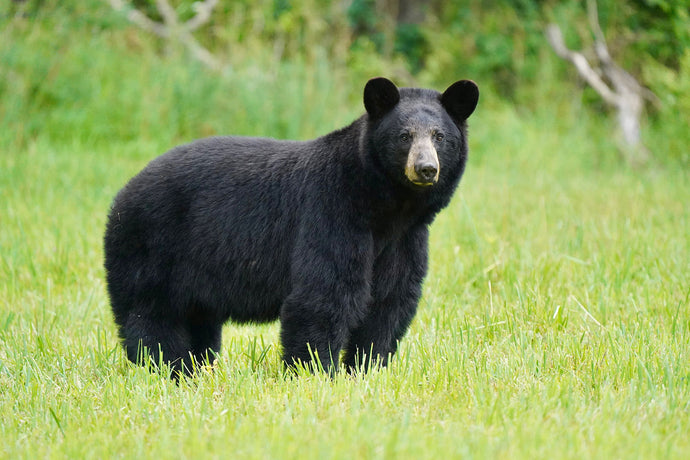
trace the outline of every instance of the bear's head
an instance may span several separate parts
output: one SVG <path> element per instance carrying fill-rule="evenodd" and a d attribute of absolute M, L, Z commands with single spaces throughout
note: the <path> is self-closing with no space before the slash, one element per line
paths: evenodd
<path fill-rule="evenodd" d="M 397 183 L 413 189 L 424 189 L 448 182 L 457 183 L 464 169 L 467 155 L 466 120 L 474 111 L 478 101 L 479 92 L 476 83 L 464 79 L 453 84 L 442 94 L 432 90 L 413 88 L 398 88 L 389 79 L 375 78 L 368 81 L 364 90 L 364 104 L 367 112 L 368 124 L 369 148 L 385 174 Z"/>

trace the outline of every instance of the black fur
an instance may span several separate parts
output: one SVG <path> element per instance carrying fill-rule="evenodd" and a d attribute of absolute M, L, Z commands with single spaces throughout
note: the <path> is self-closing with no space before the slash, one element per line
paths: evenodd
<path fill-rule="evenodd" d="M 427 267 L 428 226 L 438 211 L 447 205 L 463 173 L 467 154 L 466 121 L 477 102 L 476 86 L 471 82 L 453 85 L 445 96 L 430 90 L 401 88 L 397 99 L 387 79 L 373 79 L 367 84 L 364 103 L 369 112 L 347 127 L 308 142 L 236 137 L 214 137 L 180 146 L 155 159 L 120 191 L 112 204 L 105 235 L 105 264 L 108 288 L 116 324 L 130 360 L 137 362 L 146 349 L 156 361 L 161 358 L 177 369 L 191 369 L 191 357 L 198 361 L 220 350 L 222 324 L 229 320 L 241 323 L 280 320 L 285 364 L 309 363 L 314 352 L 329 371 L 344 348 L 344 363 L 351 368 L 368 363 L 371 352 L 385 364 L 414 317 Z M 426 188 L 414 185 L 403 174 L 408 148 L 399 135 L 406 130 L 418 132 L 441 129 L 445 136 L 435 144 L 440 164 L 439 182 Z"/>

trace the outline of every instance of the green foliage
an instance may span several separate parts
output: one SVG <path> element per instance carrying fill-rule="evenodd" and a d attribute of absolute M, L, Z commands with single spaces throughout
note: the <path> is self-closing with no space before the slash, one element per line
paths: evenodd
<path fill-rule="evenodd" d="M 251 114 L 253 107 L 240 107 L 225 95 L 262 91 L 267 101 L 282 100 L 280 81 L 305 66 L 323 73 L 303 75 L 317 83 L 305 84 L 286 108 L 324 106 L 304 100 L 303 95 L 317 94 L 314 84 L 323 88 L 347 87 L 348 94 L 333 93 L 336 103 L 359 100 L 359 94 L 346 82 L 363 81 L 374 75 L 388 75 L 404 85 L 427 85 L 441 88 L 459 78 L 472 78 L 479 82 L 484 96 L 490 91 L 530 113 L 579 110 L 583 103 L 605 119 L 610 114 L 596 93 L 582 85 L 571 66 L 555 57 L 542 35 L 546 23 L 552 20 L 565 25 L 566 40 L 574 47 L 591 47 L 591 36 L 582 2 L 539 2 L 528 0 L 505 2 L 437 2 L 428 8 L 425 22 L 418 24 L 400 24 L 380 3 L 358 0 L 348 3 L 313 0 L 302 2 L 272 0 L 221 2 L 214 12 L 212 23 L 194 33 L 196 37 L 230 67 L 223 75 L 211 75 L 189 58 L 182 46 L 150 36 L 129 25 L 123 15 L 112 12 L 106 2 L 91 0 L 87 2 L 34 0 L 0 9 L 5 25 L 0 31 L 0 119 L 10 127 L 0 138 L 23 144 L 41 134 L 63 139 L 78 135 L 96 143 L 110 138 L 131 139 L 149 136 L 183 139 L 226 131 L 225 126 L 233 126 L 233 132 L 252 133 L 259 116 Z M 668 100 L 683 100 L 683 86 L 668 81 L 683 81 L 682 55 L 687 46 L 690 24 L 684 2 L 618 2 L 599 0 L 600 19 L 615 58 L 653 90 L 661 92 L 660 104 L 652 107 L 650 124 L 644 138 L 658 138 L 657 129 L 675 133 L 671 143 L 690 143 L 690 137 L 674 114 L 687 114 L 684 104 L 667 106 Z M 295 120 L 293 127 L 280 126 L 285 118 L 277 115 L 275 121 L 264 120 L 265 125 L 276 127 L 275 136 L 307 137 Z M 682 148 L 658 149 L 650 146 L 659 161 L 686 162 Z M 193 15 L 193 1 L 172 2 L 183 21 Z M 135 4 L 156 19 L 154 0 L 139 0 Z M 157 91 L 163 80 L 177 81 L 178 89 L 164 94 Z M 166 114 L 145 108 L 153 100 L 166 100 Z M 86 128 L 90 120 L 104 120 L 110 123 Z M 243 110 L 250 112 L 248 118 L 236 117 Z"/>
<path fill-rule="evenodd" d="M 396 27 L 394 51 L 405 56 L 411 71 L 415 73 L 423 68 L 426 57 L 430 51 L 429 46 L 419 25 L 413 24 L 401 24 Z"/>
<path fill-rule="evenodd" d="M 432 79 L 448 74 L 462 74 L 480 78 L 489 84 L 504 98 L 515 99 L 519 87 L 532 77 L 530 83 L 534 84 L 532 73 L 536 67 L 539 57 L 537 53 L 542 40 L 535 40 L 538 15 L 529 8 L 524 8 L 524 17 L 519 15 L 520 10 L 506 3 L 495 3 L 483 4 L 468 2 L 449 2 L 443 10 L 439 20 L 439 24 L 427 30 L 429 46 L 435 52 L 428 58 L 426 71 Z"/>
<path fill-rule="evenodd" d="M 270 133 L 276 137 L 310 137 L 318 134 L 317 127 L 329 106 L 347 105 L 345 93 L 332 91 L 342 77 L 332 71 L 316 53 L 313 58 L 296 56 L 289 61 L 274 62 L 269 51 L 244 58 L 243 67 L 220 76 L 211 74 L 193 61 L 180 65 L 181 55 L 174 59 L 158 54 L 156 41 L 144 38 L 123 23 L 105 32 L 82 19 L 69 16 L 60 17 L 61 29 L 49 34 L 43 29 L 44 24 L 19 20 L 11 22 L 0 41 L 0 119 L 7 128 L 0 136 L 3 142 L 23 146 L 39 136 L 61 143 L 77 142 L 94 144 L 139 139 L 162 139 L 169 143 L 231 131 L 238 134 L 263 135 Z M 342 124 L 354 118 L 354 112 L 340 111 L 335 121 Z M 74 41 L 75 32 L 85 39 Z"/>
<path fill-rule="evenodd" d="M 377 17 L 375 7 L 375 2 L 372 0 L 353 0 L 350 4 L 347 10 L 347 15 L 349 23 L 356 33 L 361 34 L 369 34 L 374 33 L 377 27 Z"/>
<path fill-rule="evenodd" d="M 654 57 L 660 63 L 677 68 L 684 51 L 690 47 L 690 1 L 686 0 L 675 1 L 659 0 L 644 0 L 636 2 L 639 14 L 631 15 L 626 22 L 630 29 L 634 31 L 642 31 L 645 40 L 638 40 L 635 48 Z"/>
<path fill-rule="evenodd" d="M 690 153 L 687 148 L 688 118 L 690 111 L 690 48 L 687 48 L 680 59 L 677 71 L 652 61 L 645 68 L 645 79 L 650 82 L 650 87 L 659 99 L 658 108 L 658 114 L 653 120 L 653 127 L 650 131 L 651 143 L 655 149 L 654 154 L 660 156 L 666 155 L 677 160 L 681 166 L 690 164 Z M 674 119 L 678 122 L 669 122 Z"/>

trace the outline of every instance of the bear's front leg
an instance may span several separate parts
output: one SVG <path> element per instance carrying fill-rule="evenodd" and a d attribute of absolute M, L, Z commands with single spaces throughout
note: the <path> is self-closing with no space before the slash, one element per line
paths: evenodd
<path fill-rule="evenodd" d="M 359 234 L 342 229 L 330 235 L 327 229 L 311 234 L 298 243 L 291 266 L 292 290 L 281 307 L 281 337 L 285 366 L 292 367 L 299 362 L 315 371 L 319 367 L 312 359 L 317 358 L 324 370 L 331 373 L 338 367 L 340 351 L 348 339 L 349 332 L 365 316 L 371 297 L 371 281 L 373 265 L 373 244 L 370 234 Z"/>
<path fill-rule="evenodd" d="M 387 365 L 389 358 L 396 352 L 399 341 L 405 334 L 415 314 L 422 291 L 422 284 L 427 271 L 428 248 L 428 231 L 426 225 L 421 225 L 406 234 L 402 239 L 386 248 L 377 258 L 374 264 L 372 292 L 373 299 L 366 316 L 351 332 L 344 359 L 344 363 L 350 373 L 360 369 L 366 371 L 373 365 L 379 364 L 383 366 Z"/>

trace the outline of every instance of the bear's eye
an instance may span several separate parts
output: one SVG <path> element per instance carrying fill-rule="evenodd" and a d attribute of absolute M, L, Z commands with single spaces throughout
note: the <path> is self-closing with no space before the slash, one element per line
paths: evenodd
<path fill-rule="evenodd" d="M 411 137 L 409 133 L 405 132 L 405 133 L 400 134 L 400 140 L 405 143 L 409 142 Z"/>
<path fill-rule="evenodd" d="M 444 137 L 444 134 L 440 132 L 436 132 L 434 135 L 436 141 L 443 141 Z"/>

